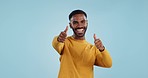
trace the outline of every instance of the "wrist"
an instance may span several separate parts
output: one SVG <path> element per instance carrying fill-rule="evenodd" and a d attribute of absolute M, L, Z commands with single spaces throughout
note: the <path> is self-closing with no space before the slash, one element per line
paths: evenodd
<path fill-rule="evenodd" d="M 105 49 L 104 45 L 103 47 L 98 50 L 101 52 L 103 52 Z"/>
<path fill-rule="evenodd" d="M 59 40 L 59 36 L 57 36 L 57 41 L 60 42 Z"/>

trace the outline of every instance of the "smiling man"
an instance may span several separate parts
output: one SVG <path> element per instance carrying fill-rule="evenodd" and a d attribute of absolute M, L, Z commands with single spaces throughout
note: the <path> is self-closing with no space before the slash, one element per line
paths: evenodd
<path fill-rule="evenodd" d="M 85 40 L 85 33 L 87 29 L 88 24 L 87 15 L 84 11 L 80 10 L 75 10 L 71 12 L 69 16 L 69 23 L 70 27 L 73 31 L 73 35 L 67 37 L 68 25 L 65 30 L 60 33 L 59 35 L 54 38 L 52 44 L 54 48 L 60 55 L 60 69 L 59 73 L 58 78 L 94 78 L 94 74 L 93 69 L 94 65 L 102 67 L 109 68 L 112 66 L 112 60 L 108 52 L 100 39 L 97 38 L 95 34 L 94 33 L 93 39 L 94 37 L 94 45 L 91 44 Z"/>

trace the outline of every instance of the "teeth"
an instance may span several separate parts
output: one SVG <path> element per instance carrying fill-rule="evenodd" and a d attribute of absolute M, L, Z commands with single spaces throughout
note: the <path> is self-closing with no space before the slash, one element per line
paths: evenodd
<path fill-rule="evenodd" d="M 84 30 L 82 29 L 77 29 L 78 32 L 82 32 Z"/>

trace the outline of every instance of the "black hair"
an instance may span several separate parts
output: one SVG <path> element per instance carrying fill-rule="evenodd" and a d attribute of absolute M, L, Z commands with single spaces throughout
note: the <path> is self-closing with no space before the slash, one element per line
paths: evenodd
<path fill-rule="evenodd" d="M 82 10 L 76 10 L 72 11 L 69 15 L 69 21 L 71 19 L 73 15 L 80 14 L 84 14 L 87 19 L 87 14 Z"/>

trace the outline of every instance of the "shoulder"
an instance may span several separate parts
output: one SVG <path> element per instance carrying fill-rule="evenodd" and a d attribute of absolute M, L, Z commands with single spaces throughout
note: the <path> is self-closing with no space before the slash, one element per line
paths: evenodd
<path fill-rule="evenodd" d="M 65 39 L 73 39 L 71 38 L 73 37 L 69 36 Z"/>
<path fill-rule="evenodd" d="M 68 36 L 65 40 L 66 41 L 63 43 L 68 44 L 70 43 L 72 39 L 71 40 L 71 36 Z"/>
<path fill-rule="evenodd" d="M 65 41 L 68 42 L 66 41 L 71 41 L 72 40 L 71 36 L 68 36 Z"/>
<path fill-rule="evenodd" d="M 95 49 L 95 45 L 94 45 L 91 43 L 87 41 L 86 42 L 87 46 L 92 49 Z"/>

